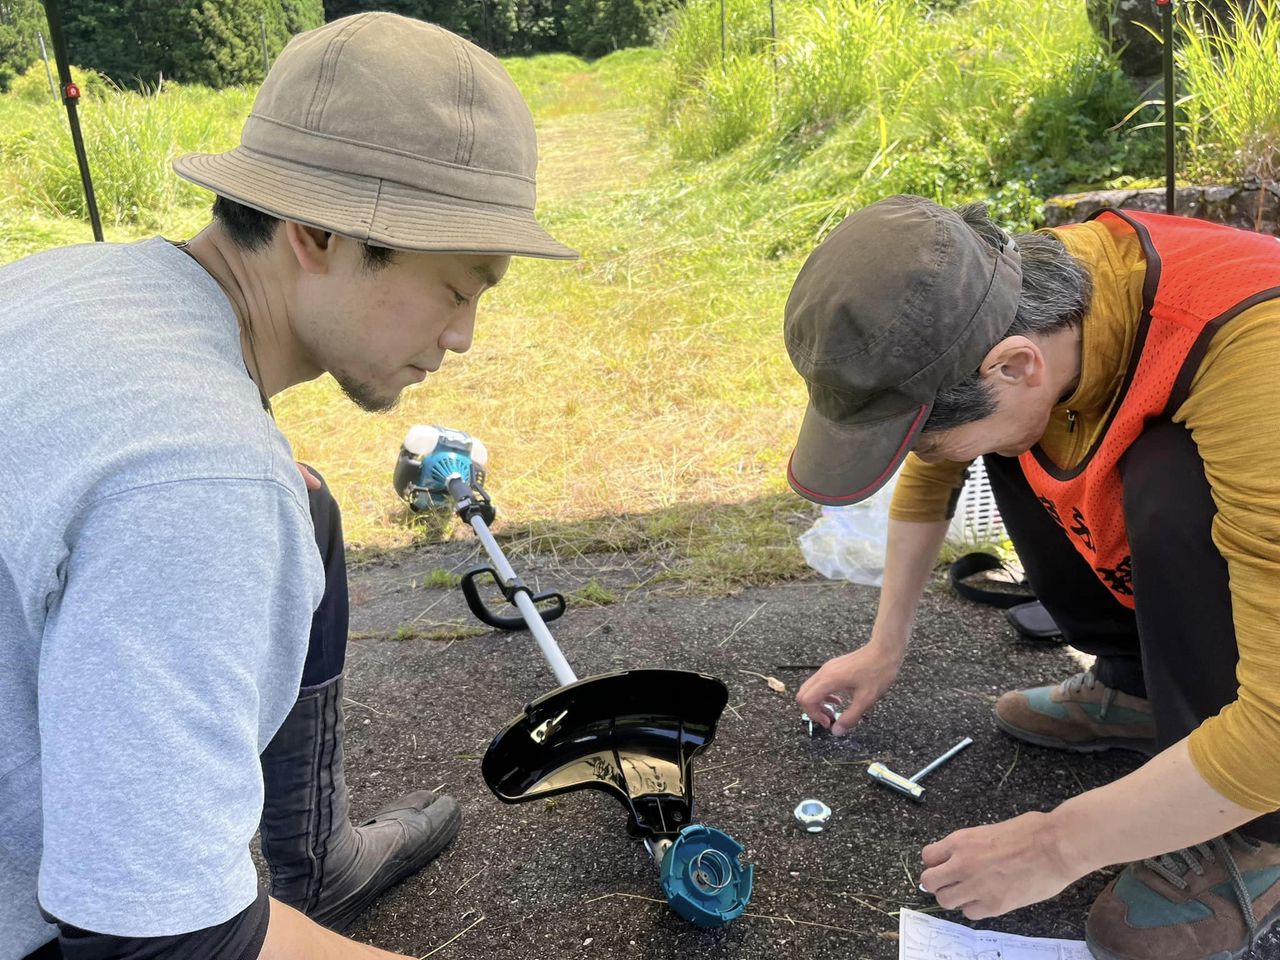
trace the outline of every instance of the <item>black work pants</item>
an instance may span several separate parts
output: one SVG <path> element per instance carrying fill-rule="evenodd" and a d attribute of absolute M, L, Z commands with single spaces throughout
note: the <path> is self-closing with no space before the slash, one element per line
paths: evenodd
<path fill-rule="evenodd" d="M 1101 581 L 1036 497 L 1015 459 L 987 454 L 984 462 L 994 497 L 1033 591 L 1074 648 L 1097 657 L 1095 676 L 1105 685 L 1151 701 L 1160 749 L 1171 746 L 1237 698 L 1236 668 L 1238 656 L 1226 562 L 1212 541 L 1211 528 L 1216 511 L 1201 458 L 1188 430 L 1164 419 L 1151 424 L 1125 454 L 1121 464 L 1125 526 L 1131 550 L 1134 611 L 1124 606 Z M 1262 840 L 1280 841 L 1280 814 L 1270 814 L 1251 823 L 1244 831 Z"/>
<path fill-rule="evenodd" d="M 341 515 L 337 503 L 320 475 L 313 470 L 313 474 L 322 480 L 320 489 L 309 492 L 309 503 L 317 544 L 325 571 L 325 590 L 321 601 L 313 615 L 308 650 L 301 683 L 302 688 L 319 686 L 337 677 L 343 671 L 348 635 L 349 613 L 347 579 Z"/>

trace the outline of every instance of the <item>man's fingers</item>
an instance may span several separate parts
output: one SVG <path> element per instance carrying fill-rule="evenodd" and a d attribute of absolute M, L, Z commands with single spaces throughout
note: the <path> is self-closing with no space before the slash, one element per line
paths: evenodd
<path fill-rule="evenodd" d="M 320 490 L 321 482 L 304 464 L 298 463 L 296 465 L 303 480 L 307 490 L 312 491 Z"/>
<path fill-rule="evenodd" d="M 986 919 L 1000 915 L 1003 911 L 991 906 L 987 902 L 980 900 L 976 900 L 963 905 L 963 913 L 966 918 L 970 920 L 981 920 Z"/>
<path fill-rule="evenodd" d="M 815 707 L 801 702 L 804 713 L 809 717 L 810 721 L 826 729 L 830 729 L 832 722 L 830 714 L 819 706 Z"/>
<path fill-rule="evenodd" d="M 803 711 L 815 722 L 826 728 L 831 728 L 832 715 L 828 703 L 838 711 L 840 701 L 834 690 L 828 689 L 824 685 L 816 684 L 809 688 L 808 681 L 797 694 L 796 699 Z"/>
<path fill-rule="evenodd" d="M 871 698 L 855 693 L 841 714 L 840 718 L 831 728 L 833 734 L 842 735 L 848 732 L 858 724 L 867 710 L 874 704 Z"/>
<path fill-rule="evenodd" d="M 947 863 L 924 870 L 920 876 L 919 882 L 921 887 L 925 890 L 936 895 L 940 892 L 953 885 L 960 879 L 953 870 L 948 868 Z"/>
<path fill-rule="evenodd" d="M 944 887 L 933 895 L 943 910 L 958 910 L 971 920 L 978 920 L 997 915 L 992 913 L 980 895 L 972 889 L 972 883 L 952 883 L 950 887 Z"/>
<path fill-rule="evenodd" d="M 929 845 L 922 849 L 921 854 L 922 860 L 926 867 L 934 867 L 947 861 L 951 855 L 951 846 L 950 841 L 954 833 Z"/>
<path fill-rule="evenodd" d="M 939 906 L 949 910 L 955 910 L 969 907 L 972 898 L 966 892 L 963 884 L 953 884 L 934 892 L 934 896 Z"/>
<path fill-rule="evenodd" d="M 943 872 L 946 867 L 925 871 L 920 878 L 921 885 L 933 895 L 939 905 L 950 910 L 959 910 L 982 905 L 981 877 L 956 876 L 956 871 Z"/>
<path fill-rule="evenodd" d="M 804 708 L 811 703 L 820 701 L 826 694 L 825 685 L 819 678 L 819 674 L 815 673 L 805 680 L 798 689 L 795 700 Z"/>

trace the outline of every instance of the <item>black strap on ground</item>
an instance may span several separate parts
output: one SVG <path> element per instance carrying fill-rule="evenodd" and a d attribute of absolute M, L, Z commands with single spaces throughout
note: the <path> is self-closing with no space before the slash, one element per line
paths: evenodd
<path fill-rule="evenodd" d="M 949 572 L 950 583 L 958 595 L 971 601 L 1005 609 L 1007 621 L 1027 639 L 1054 641 L 1063 639 L 1061 632 L 1051 616 L 1029 591 L 1010 592 L 987 589 L 965 582 L 968 578 L 984 572 L 1007 568 L 998 558 L 990 554 L 975 552 L 963 556 L 952 563 Z"/>
<path fill-rule="evenodd" d="M 68 113 L 69 124 L 95 241 L 100 242 L 104 239 L 76 107 L 81 93 L 71 77 L 69 60 L 62 25 L 61 13 L 57 0 L 43 0 L 59 75 L 61 94 Z"/>
<path fill-rule="evenodd" d="M 996 557 L 988 553 L 974 552 L 962 556 L 951 564 L 949 574 L 951 586 L 962 597 L 971 601 L 1005 609 L 1035 599 L 1029 592 L 1009 592 L 985 589 L 965 582 L 968 578 L 980 573 L 1004 568 L 1004 564 Z"/>

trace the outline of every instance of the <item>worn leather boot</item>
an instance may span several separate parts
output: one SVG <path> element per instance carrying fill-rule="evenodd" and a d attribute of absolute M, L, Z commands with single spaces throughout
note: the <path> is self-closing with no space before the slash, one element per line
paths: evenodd
<path fill-rule="evenodd" d="M 1150 701 L 1105 686 L 1089 671 L 1074 676 L 1058 684 L 1004 693 L 997 702 L 994 713 L 997 725 L 1009 735 L 1039 746 L 1082 752 L 1122 749 L 1135 751 L 1150 756 L 1156 753 L 1155 728 Z"/>
<path fill-rule="evenodd" d="M 342 931 L 384 891 L 429 863 L 458 833 L 462 816 L 454 799 L 419 790 L 386 805 L 356 827 L 350 823 L 343 765 L 342 677 L 318 687 L 305 689 L 261 757 L 265 789 L 264 808 L 260 826 L 262 851 L 271 872 L 270 896 L 298 909 L 329 929 Z"/>
<path fill-rule="evenodd" d="M 1234 833 L 1191 848 L 1126 866 L 1096 899 L 1086 923 L 1086 943 L 1097 960 L 1240 960 L 1248 955 L 1259 937 L 1280 918 L 1280 845 L 1255 841 Z M 1255 953 L 1256 960 L 1263 960 L 1262 953 Z"/>

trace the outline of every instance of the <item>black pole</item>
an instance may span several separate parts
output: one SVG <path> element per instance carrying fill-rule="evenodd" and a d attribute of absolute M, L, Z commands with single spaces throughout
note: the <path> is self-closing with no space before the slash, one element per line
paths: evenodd
<path fill-rule="evenodd" d="M 1175 103 L 1174 80 L 1174 44 L 1172 0 L 1155 0 L 1160 9 L 1162 20 L 1165 120 L 1166 184 L 1166 212 L 1171 215 L 1176 214 L 1175 155 Z"/>
<path fill-rule="evenodd" d="M 268 47 L 267 33 L 265 21 L 265 15 L 260 14 L 261 35 L 262 53 L 264 65 L 264 78 L 269 73 L 270 65 L 270 61 Z"/>
<path fill-rule="evenodd" d="M 37 36 L 42 58 L 45 68 L 48 82 L 55 104 L 59 101 L 59 96 L 56 83 L 53 78 L 51 69 L 49 65 L 49 58 L 42 32 L 37 31 Z"/>
<path fill-rule="evenodd" d="M 721 0 L 720 5 L 720 24 L 721 58 L 723 63 L 726 57 L 726 21 L 727 17 L 726 12 L 726 0 Z"/>
<path fill-rule="evenodd" d="M 50 40 L 53 46 L 59 74 L 62 95 L 68 114 L 70 128 L 95 241 L 100 242 L 104 239 L 77 112 L 77 103 L 81 93 L 72 80 L 60 13 L 57 0 L 43 0 L 50 31 Z"/>
<path fill-rule="evenodd" d="M 770 16 L 771 48 L 772 65 L 773 69 L 775 92 L 775 101 L 779 98 L 778 56 L 777 55 L 777 28 L 775 4 L 775 0 L 769 0 Z"/>

